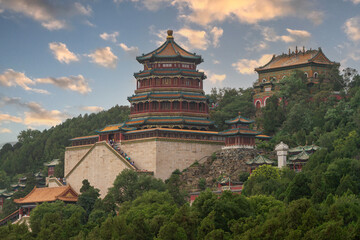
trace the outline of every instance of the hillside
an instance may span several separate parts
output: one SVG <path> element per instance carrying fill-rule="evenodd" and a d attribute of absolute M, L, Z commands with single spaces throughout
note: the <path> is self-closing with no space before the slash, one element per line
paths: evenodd
<path fill-rule="evenodd" d="M 54 127 L 41 131 L 28 129 L 19 133 L 18 137 L 18 141 L 15 145 L 5 144 L 0 151 L 0 168 L 2 171 L 1 177 L 6 179 L 0 179 L 0 189 L 8 186 L 13 181 L 17 181 L 15 177 L 17 174 L 34 173 L 44 168 L 43 163 L 50 161 L 53 159 L 59 159 L 63 162 L 65 147 L 70 145 L 69 139 L 80 136 L 93 135 L 97 129 L 99 129 L 105 125 L 117 123 L 127 120 L 130 111 L 129 107 L 117 105 L 108 110 L 96 113 L 81 115 L 68 120 Z M 59 177 L 64 172 L 61 167 L 56 172 Z"/>
<path fill-rule="evenodd" d="M 188 191 L 194 191 L 199 189 L 199 185 L 200 179 L 205 179 L 205 187 L 214 188 L 222 176 L 230 177 L 233 181 L 239 181 L 239 175 L 245 172 L 248 172 L 248 165 L 246 165 L 246 161 L 252 160 L 259 155 L 266 155 L 272 159 L 276 159 L 274 152 L 269 152 L 265 150 L 259 149 L 228 149 L 224 150 L 221 150 L 208 157 L 196 162 L 186 169 L 181 173 L 180 177 L 182 184 L 182 188 Z"/>
<path fill-rule="evenodd" d="M 274 137 L 268 142 L 257 142 L 257 148 L 252 150 L 230 150 L 220 151 L 200 160 L 182 172 L 176 170 L 165 183 L 148 175 L 140 174 L 130 170 L 125 170 L 117 176 L 114 185 L 104 199 L 99 199 L 99 192 L 84 180 L 78 204 L 65 205 L 60 202 L 40 204 L 31 214 L 31 232 L 23 225 L 7 226 L 0 228 L 0 239 L 102 239 L 310 239 L 360 239 L 360 76 L 356 75 L 348 80 L 337 72 L 333 82 L 329 81 L 308 88 L 301 73 L 295 71 L 294 75 L 282 81 L 278 94 L 270 99 L 266 106 L 257 112 L 255 127 Z M 323 148 L 313 154 L 301 172 L 297 173 L 287 168 L 280 169 L 264 165 L 253 171 L 250 177 L 243 175 L 244 163 L 262 152 L 274 159 L 274 146 L 282 140 L 291 147 L 313 143 Z M 220 124 L 224 120 L 236 116 L 240 110 L 246 117 L 253 117 L 256 113 L 251 102 L 251 89 L 227 89 L 213 90 L 209 98 L 218 105 L 211 113 L 212 118 L 218 123 L 218 129 L 227 127 Z M 220 197 L 207 190 L 201 194 L 190 207 L 186 202 L 187 190 L 203 189 L 207 186 L 211 188 L 222 175 L 228 175 L 235 180 L 242 178 L 245 182 L 242 194 L 238 195 L 225 191 Z M 47 131 L 53 134 L 61 130 L 59 126 L 40 133 L 33 131 L 21 133 L 19 138 L 20 144 L 6 150 L 16 153 L 35 146 L 38 142 L 42 147 L 46 143 Z M 65 132 L 64 139 L 73 137 L 67 129 L 71 129 L 78 135 L 89 134 L 79 124 L 77 130 L 74 125 L 81 123 L 85 124 L 83 116 L 78 119 L 68 120 L 61 129 Z M 105 112 L 93 116 L 93 119 L 109 114 Z M 340 93 L 334 93 L 335 89 L 339 90 L 339 82 L 341 86 Z M 123 107 L 115 107 L 116 114 Z M 60 150 L 68 143 L 62 143 Z M 4 203 L 8 205 L 12 202 L 8 200 Z M 102 126 L 108 123 L 101 122 Z"/>

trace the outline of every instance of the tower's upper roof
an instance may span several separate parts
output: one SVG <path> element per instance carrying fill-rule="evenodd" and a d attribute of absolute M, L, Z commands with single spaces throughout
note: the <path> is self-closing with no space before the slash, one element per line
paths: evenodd
<path fill-rule="evenodd" d="M 325 55 L 320 48 L 317 50 L 309 50 L 305 51 L 305 49 L 298 51 L 297 52 L 297 47 L 295 52 L 290 53 L 290 49 L 288 54 L 284 54 L 276 56 L 277 55 L 273 55 L 272 59 L 266 64 L 263 66 L 257 68 L 254 70 L 258 72 L 260 71 L 273 69 L 298 65 L 310 63 L 324 64 L 328 65 L 332 65 L 337 64 L 337 63 L 330 61 Z"/>
<path fill-rule="evenodd" d="M 167 30 L 168 35 L 165 42 L 158 48 L 151 52 L 135 58 L 139 61 L 137 62 L 144 63 L 142 62 L 158 59 L 156 60 L 163 59 L 167 59 L 172 58 L 183 59 L 187 61 L 195 62 L 197 64 L 201 63 L 203 60 L 201 56 L 194 53 L 191 53 L 187 51 L 181 47 L 174 41 L 173 32 L 172 30 Z"/>

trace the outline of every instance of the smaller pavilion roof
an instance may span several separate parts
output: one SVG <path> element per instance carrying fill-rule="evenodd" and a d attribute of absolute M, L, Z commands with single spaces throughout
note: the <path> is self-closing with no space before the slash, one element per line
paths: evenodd
<path fill-rule="evenodd" d="M 14 189 L 21 188 L 25 188 L 25 184 L 17 183 L 9 185 Z"/>
<path fill-rule="evenodd" d="M 310 158 L 310 154 L 308 154 L 304 149 L 303 151 L 296 155 L 289 158 L 290 161 L 294 161 L 298 160 L 305 161 L 309 159 Z"/>
<path fill-rule="evenodd" d="M 14 193 L 15 192 L 10 192 L 6 189 L 0 189 L 0 197 L 8 198 L 11 197 Z"/>
<path fill-rule="evenodd" d="M 55 166 L 59 164 L 60 162 L 60 160 L 58 159 L 54 159 L 48 163 L 44 163 L 45 166 Z"/>
<path fill-rule="evenodd" d="M 173 32 L 172 30 L 168 30 L 167 33 L 168 34 L 165 42 L 158 48 L 149 53 L 137 57 L 135 58 L 139 61 L 137 62 L 143 63 L 143 62 L 151 59 L 166 58 L 181 58 L 194 61 L 196 63 L 201 63 L 203 60 L 201 56 L 194 53 L 191 53 L 187 51 L 181 47 L 174 41 Z"/>
<path fill-rule="evenodd" d="M 101 133 L 112 132 L 121 131 L 119 130 L 128 131 L 134 130 L 137 128 L 129 127 L 125 122 L 123 123 L 116 124 L 110 125 L 108 125 L 101 129 L 96 131 L 96 132 Z"/>
<path fill-rule="evenodd" d="M 98 135 L 91 135 L 89 136 L 83 136 L 70 139 L 70 141 L 79 140 L 90 139 L 97 138 L 100 136 Z"/>
<path fill-rule="evenodd" d="M 315 145 L 309 145 L 305 146 L 299 146 L 289 149 L 289 152 L 292 153 L 297 153 L 297 152 L 299 153 L 303 151 L 307 151 L 305 152 L 312 151 L 316 151 L 320 149 L 320 147 Z"/>
<path fill-rule="evenodd" d="M 230 120 L 226 120 L 225 123 L 228 124 L 235 124 L 239 123 L 246 124 L 250 124 L 254 122 L 254 120 L 249 119 L 242 116 L 241 117 L 241 113 L 239 111 L 239 115 L 236 117 Z"/>
<path fill-rule="evenodd" d="M 225 130 L 221 132 L 218 133 L 221 135 L 257 135 L 261 133 L 257 131 L 252 129 L 240 127 L 236 128 L 233 128 Z"/>
<path fill-rule="evenodd" d="M 271 139 L 271 137 L 267 135 L 263 134 L 259 134 L 255 136 L 256 138 L 261 139 Z"/>
<path fill-rule="evenodd" d="M 54 202 L 52 201 L 60 200 L 68 202 L 76 202 L 78 199 L 78 194 L 72 189 L 73 188 L 69 185 L 66 186 L 41 188 L 34 187 L 34 188 L 28 195 L 23 198 L 17 199 L 14 200 L 15 203 L 22 204 L 36 203 L 47 202 Z"/>
<path fill-rule="evenodd" d="M 271 160 L 262 155 L 259 155 L 253 159 L 246 162 L 246 164 L 251 165 L 255 164 L 258 165 L 267 164 L 271 164 L 275 163 Z"/>

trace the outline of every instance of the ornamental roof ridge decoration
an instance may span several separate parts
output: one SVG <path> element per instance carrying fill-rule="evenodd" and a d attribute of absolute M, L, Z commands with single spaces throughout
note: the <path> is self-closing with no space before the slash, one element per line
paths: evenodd
<path fill-rule="evenodd" d="M 153 58 L 182 58 L 195 60 L 197 64 L 201 63 L 203 60 L 201 56 L 200 55 L 196 55 L 196 53 L 191 53 L 184 49 L 180 46 L 174 41 L 173 32 L 173 30 L 168 30 L 166 40 L 161 46 L 154 50 L 146 54 L 142 54 L 142 55 L 136 57 L 137 61 L 141 63 L 147 60 L 149 60 Z"/>

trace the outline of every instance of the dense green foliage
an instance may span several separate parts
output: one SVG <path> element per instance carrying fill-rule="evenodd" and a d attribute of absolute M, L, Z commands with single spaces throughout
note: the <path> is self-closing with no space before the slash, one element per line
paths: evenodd
<path fill-rule="evenodd" d="M 225 191 L 221 196 L 215 195 L 210 189 L 204 190 L 191 206 L 185 200 L 186 194 L 180 190 L 180 171 L 175 171 L 165 183 L 148 175 L 138 175 L 132 171 L 123 171 L 116 179 L 107 196 L 103 199 L 98 199 L 98 191 L 84 180 L 78 204 L 64 206 L 61 202 L 40 205 L 31 214 L 31 226 L 33 231 L 29 232 L 24 225 L 5 226 L 0 228 L 0 239 L 186 239 L 360 239 L 360 77 L 355 73 L 350 78 L 346 75 L 342 75 L 334 68 L 332 81 L 321 79 L 322 83 L 309 88 L 301 72 L 296 72 L 284 81 L 279 95 L 271 98 L 259 114 L 257 125 L 263 128 L 265 133 L 273 135 L 273 139 L 257 146 L 273 150 L 275 144 L 282 140 L 291 146 L 315 143 L 323 148 L 312 155 L 301 173 L 297 173 L 287 168 L 279 169 L 269 166 L 264 166 L 254 170 L 251 176 L 241 172 L 238 179 L 245 182 L 242 196 Z M 223 89 L 219 91 L 213 91 L 209 97 L 220 104 L 211 114 L 221 130 L 221 121 L 234 117 L 240 112 L 247 117 L 254 116 L 255 112 L 251 100 L 251 89 L 243 90 Z M 0 184 L 6 185 L 9 180 L 5 173 L 0 172 Z M 341 99 L 334 98 L 334 91 L 341 91 Z M 199 187 L 204 189 L 204 181 L 199 179 Z M 6 151 L 15 151 L 7 145 Z M 28 138 L 28 134 L 23 134 L 21 138 Z"/>
<path fill-rule="evenodd" d="M 210 113 L 210 118 L 214 121 L 216 126 L 219 130 L 223 130 L 228 128 L 227 124 L 225 124 L 225 120 L 228 120 L 237 116 L 241 111 L 241 115 L 249 118 L 255 116 L 255 109 L 254 105 L 252 101 L 253 94 L 252 93 L 253 89 L 251 88 L 238 90 L 229 88 L 218 89 L 214 88 L 216 89 L 212 89 L 211 94 L 208 96 L 210 101 L 218 105 Z"/>

